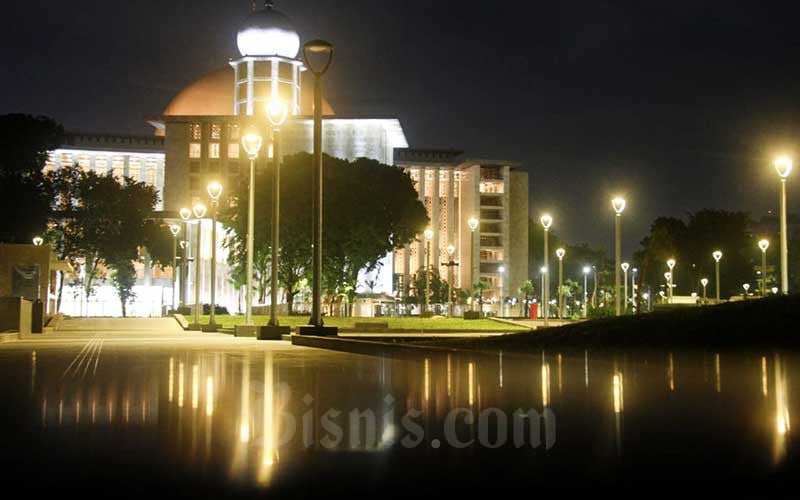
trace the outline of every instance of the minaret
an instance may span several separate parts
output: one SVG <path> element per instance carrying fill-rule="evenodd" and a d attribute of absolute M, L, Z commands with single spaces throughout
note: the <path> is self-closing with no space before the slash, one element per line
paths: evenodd
<path fill-rule="evenodd" d="M 266 0 L 263 9 L 252 12 L 237 33 L 237 44 L 242 58 L 230 61 L 234 71 L 234 92 L 233 115 L 250 115 L 265 113 L 266 103 L 275 98 L 280 99 L 288 104 L 292 115 L 300 115 L 301 75 L 305 68 L 298 56 L 300 48 L 300 37 L 290 20 L 284 14 L 274 9 L 274 1 Z"/>

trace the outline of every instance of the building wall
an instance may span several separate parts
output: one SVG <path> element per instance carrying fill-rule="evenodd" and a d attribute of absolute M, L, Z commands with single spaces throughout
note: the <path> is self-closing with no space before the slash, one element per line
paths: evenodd
<path fill-rule="evenodd" d="M 520 170 L 514 170 L 510 173 L 509 222 L 508 241 L 509 255 L 509 274 L 508 295 L 517 296 L 519 289 L 529 276 L 528 262 L 529 240 L 529 225 L 528 221 L 529 203 L 529 181 L 527 172 Z"/>

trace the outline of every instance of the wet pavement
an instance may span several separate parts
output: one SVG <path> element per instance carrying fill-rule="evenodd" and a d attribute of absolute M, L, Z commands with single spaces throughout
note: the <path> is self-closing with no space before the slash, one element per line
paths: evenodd
<path fill-rule="evenodd" d="M 0 346 L 0 399 L 4 409 L 0 428 L 2 471 L 7 484 L 23 483 L 30 491 L 78 488 L 122 496 L 184 496 L 329 494 L 336 490 L 403 495 L 439 490 L 556 489 L 588 486 L 633 492 L 655 480 L 668 489 L 685 480 L 711 480 L 764 493 L 794 480 L 797 471 L 796 420 L 799 402 L 800 356 L 768 353 L 661 352 L 610 354 L 546 352 L 533 355 L 454 353 L 407 359 L 347 354 L 219 335 L 179 332 L 165 323 L 157 328 L 72 328 L 59 337 Z"/>

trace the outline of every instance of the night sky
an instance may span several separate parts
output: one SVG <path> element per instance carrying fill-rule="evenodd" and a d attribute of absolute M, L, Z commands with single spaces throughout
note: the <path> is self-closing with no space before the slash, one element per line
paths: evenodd
<path fill-rule="evenodd" d="M 610 197 L 618 192 L 630 199 L 625 224 L 626 253 L 631 252 L 657 215 L 680 215 L 706 207 L 746 210 L 756 217 L 777 206 L 777 177 L 770 163 L 774 153 L 800 151 L 800 8 L 789 3 L 730 1 L 609 2 L 302 0 L 278 0 L 275 5 L 295 22 L 303 40 L 322 37 L 336 44 L 335 62 L 327 81 L 326 96 L 339 114 L 385 114 L 399 116 L 411 146 L 466 149 L 470 157 L 511 159 L 523 162 L 531 174 L 532 216 L 547 210 L 555 216 L 554 230 L 573 242 L 584 241 L 610 249 L 612 236 Z M 73 131 L 151 133 L 143 118 L 157 115 L 182 87 L 237 55 L 235 33 L 251 7 L 249 0 L 5 1 L 0 33 L 1 111 L 51 115 Z M 800 200 L 796 174 L 789 185 L 790 212 Z"/>

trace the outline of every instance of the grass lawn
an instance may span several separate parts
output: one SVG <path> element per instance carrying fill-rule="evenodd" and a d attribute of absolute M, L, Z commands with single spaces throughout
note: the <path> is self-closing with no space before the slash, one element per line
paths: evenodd
<path fill-rule="evenodd" d="M 428 318 L 410 317 L 386 318 L 324 317 L 325 325 L 343 328 L 354 328 L 356 323 L 388 323 L 390 329 L 404 329 L 420 331 L 429 330 L 476 331 L 525 331 L 526 328 L 518 327 L 508 324 L 501 323 L 487 319 L 475 320 L 466 320 L 459 318 Z M 226 328 L 231 328 L 236 325 L 244 323 L 244 315 L 216 315 L 216 322 Z M 309 316 L 280 316 L 279 321 L 282 326 L 296 327 L 308 324 Z M 265 315 L 257 315 L 253 317 L 255 325 L 267 325 L 269 318 Z M 209 317 L 204 314 L 201 318 L 201 323 L 209 323 Z"/>

